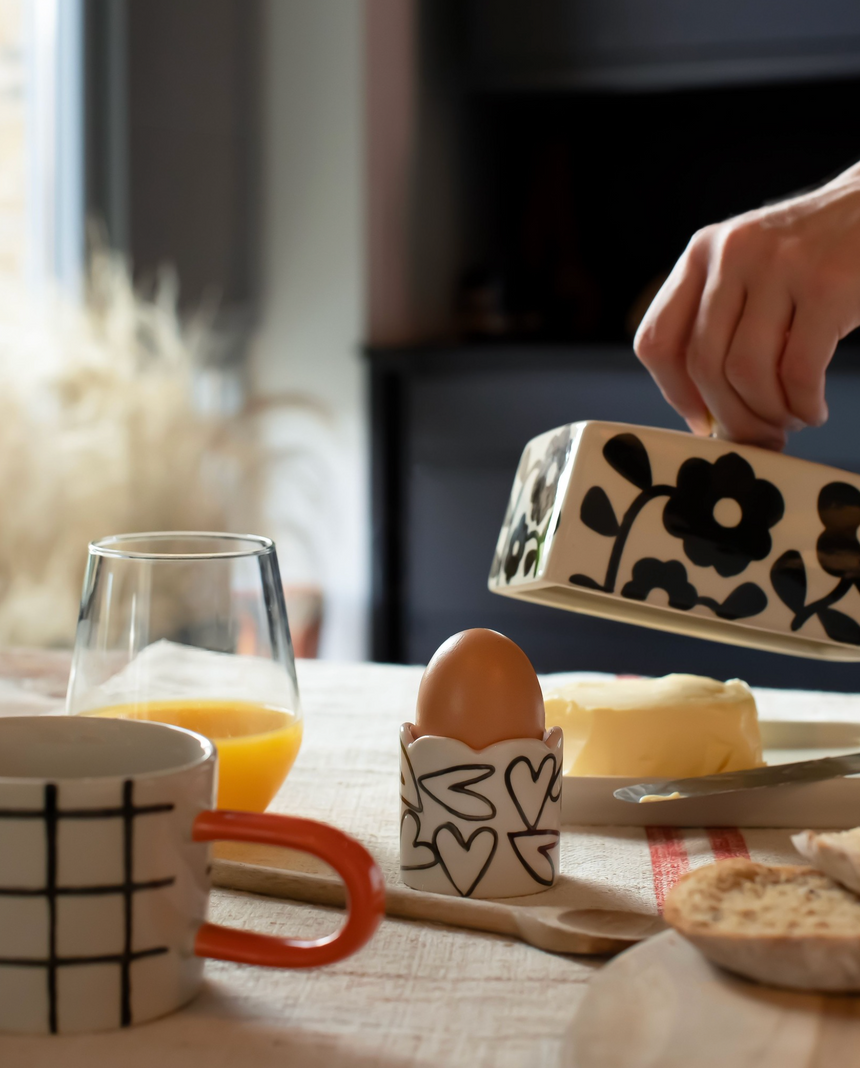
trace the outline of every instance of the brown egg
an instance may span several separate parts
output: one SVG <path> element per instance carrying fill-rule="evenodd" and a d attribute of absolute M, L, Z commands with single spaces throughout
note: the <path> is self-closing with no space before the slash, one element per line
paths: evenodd
<path fill-rule="evenodd" d="M 512 641 L 498 632 L 486 629 L 470 629 L 452 636 L 439 647 L 425 670 L 418 693 L 414 736 L 431 735 L 460 739 L 472 749 L 482 749 L 501 740 L 516 738 L 543 738 L 545 729 L 544 701 L 535 671 L 525 653 Z"/>

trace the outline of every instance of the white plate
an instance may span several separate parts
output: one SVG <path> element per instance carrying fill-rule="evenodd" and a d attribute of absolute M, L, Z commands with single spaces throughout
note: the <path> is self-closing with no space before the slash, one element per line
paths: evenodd
<path fill-rule="evenodd" d="M 810 994 L 770 988 L 751 983 L 713 966 L 675 931 L 669 931 L 641 943 L 612 960 L 591 978 L 562 1046 L 558 1068 L 715 1068 L 808 1068 L 812 1065 L 850 1068 L 857 1065 L 860 1042 L 860 998 Z"/>
<path fill-rule="evenodd" d="M 860 826 L 860 776 L 843 777 L 821 782 L 765 788 L 707 797 L 638 805 L 618 800 L 613 795 L 615 789 L 640 782 L 642 778 L 580 776 L 568 776 L 563 779 L 562 818 L 565 824 L 604 826 L 669 826 L 684 827 L 725 826 L 839 829 Z M 760 721 L 765 760 L 769 765 L 860 752 L 860 723 L 779 721 Z"/>

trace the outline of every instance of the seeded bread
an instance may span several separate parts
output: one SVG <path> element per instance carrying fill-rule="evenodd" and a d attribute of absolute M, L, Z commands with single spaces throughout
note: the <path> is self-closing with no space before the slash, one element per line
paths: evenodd
<path fill-rule="evenodd" d="M 741 859 L 729 859 L 697 869 L 682 877 L 666 898 L 663 918 L 712 961 L 734 972 L 764 984 L 795 989 L 829 992 L 860 992 L 860 899 L 821 872 L 806 866 L 768 866 Z"/>
<path fill-rule="evenodd" d="M 860 894 L 860 827 L 842 832 L 818 834 L 808 830 L 792 836 L 792 842 L 799 853 L 812 865 L 855 893 Z"/>

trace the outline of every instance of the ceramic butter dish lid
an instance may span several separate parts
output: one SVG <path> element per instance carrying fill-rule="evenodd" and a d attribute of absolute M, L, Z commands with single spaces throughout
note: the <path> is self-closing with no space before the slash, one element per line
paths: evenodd
<path fill-rule="evenodd" d="M 860 476 L 765 450 L 674 431 L 587 420 L 536 436 L 526 447 L 517 472 L 489 578 L 489 589 L 499 594 L 645 626 L 767 650 L 835 660 L 860 660 Z"/>

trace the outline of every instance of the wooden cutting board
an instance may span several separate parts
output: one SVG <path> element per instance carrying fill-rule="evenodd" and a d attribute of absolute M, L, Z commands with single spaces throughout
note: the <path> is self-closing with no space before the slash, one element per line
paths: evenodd
<path fill-rule="evenodd" d="M 798 1068 L 849 1068 L 860 1064 L 860 997 L 805 994 L 776 990 L 745 981 L 712 965 L 676 932 L 670 931 L 624 952 L 594 976 L 563 1044 L 561 1068 L 691 1068 Z"/>

